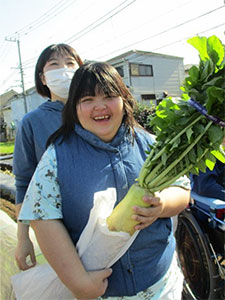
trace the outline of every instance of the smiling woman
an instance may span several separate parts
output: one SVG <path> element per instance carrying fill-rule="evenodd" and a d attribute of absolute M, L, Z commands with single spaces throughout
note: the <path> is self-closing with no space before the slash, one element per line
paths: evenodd
<path fill-rule="evenodd" d="M 95 96 L 81 98 L 79 103 L 77 106 L 77 112 L 78 118 L 82 127 L 88 130 L 99 137 L 99 138 L 105 142 L 110 142 L 113 138 L 118 130 L 122 122 L 124 112 L 123 109 L 123 101 L 121 97 L 111 96 L 107 96 L 102 92 L 96 91 Z"/>
<path fill-rule="evenodd" d="M 116 193 L 115 199 L 117 203 L 121 201 L 134 183 L 147 156 L 146 151 L 151 151 L 151 146 L 154 142 L 154 137 L 141 127 L 134 119 L 133 110 L 136 102 L 115 68 L 106 63 L 90 63 L 82 66 L 77 70 L 71 82 L 68 100 L 63 111 L 63 120 L 61 128 L 52 135 L 48 142 L 49 146 L 41 160 L 32 179 L 23 204 L 19 218 L 22 222 L 30 221 L 44 255 L 61 280 L 77 299 L 95 299 L 104 294 L 104 298 L 115 299 L 122 297 L 136 296 L 137 299 L 145 299 L 154 294 L 156 299 L 178 299 L 181 294 L 183 277 L 177 265 L 174 254 L 175 244 L 171 216 L 181 211 L 189 202 L 188 180 L 182 178 L 171 187 L 163 191 L 156 196 L 143 195 L 142 200 L 150 207 L 143 207 L 142 203 L 133 207 L 131 219 L 140 220 L 138 236 L 130 247 L 122 256 L 117 257 L 110 270 L 106 264 L 102 267 L 87 267 L 78 249 L 78 243 L 86 225 L 90 220 L 89 216 L 95 204 L 96 195 L 100 191 L 104 193 L 110 188 L 115 189 Z M 105 243 L 94 240 L 93 244 L 97 244 L 103 251 L 98 260 L 106 257 Z M 106 197 L 105 201 L 107 205 L 110 200 Z M 169 297 L 164 296 L 169 292 Z M 99 251 L 93 252 L 97 255 Z"/>

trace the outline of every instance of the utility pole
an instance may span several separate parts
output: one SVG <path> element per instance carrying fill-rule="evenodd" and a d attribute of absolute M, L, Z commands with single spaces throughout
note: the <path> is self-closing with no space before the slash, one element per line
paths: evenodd
<path fill-rule="evenodd" d="M 5 37 L 5 39 L 6 41 L 15 42 L 17 43 L 19 59 L 19 66 L 21 78 L 21 82 L 22 90 L 24 92 L 22 92 L 24 100 L 24 105 L 25 115 L 28 112 L 27 105 L 25 89 L 24 82 L 23 71 L 21 55 L 20 46 L 20 40 L 15 38 L 14 39 Z"/>

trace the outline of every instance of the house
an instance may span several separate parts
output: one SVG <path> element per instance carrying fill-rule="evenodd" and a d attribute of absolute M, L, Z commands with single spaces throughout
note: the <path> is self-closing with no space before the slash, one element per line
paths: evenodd
<path fill-rule="evenodd" d="M 6 141 L 8 136 L 8 138 L 11 138 L 12 132 L 13 130 L 10 123 L 11 123 L 11 111 L 10 100 L 19 93 L 15 92 L 17 91 L 11 90 L 1 95 L 0 96 L 0 137 L 0 141 Z"/>
<path fill-rule="evenodd" d="M 185 78 L 189 76 L 189 70 L 190 70 L 192 66 L 194 66 L 198 67 L 198 65 L 196 64 L 185 64 L 184 67 L 185 74 Z"/>
<path fill-rule="evenodd" d="M 137 100 L 145 102 L 151 100 L 156 103 L 156 99 L 162 99 L 165 93 L 173 97 L 180 97 L 181 93 L 180 86 L 181 86 L 185 76 L 184 71 L 183 58 L 181 57 L 174 56 L 144 51 L 135 50 L 131 50 L 107 61 L 109 63 L 114 66 L 122 77 L 126 85 L 129 86 L 132 93 Z"/>
<path fill-rule="evenodd" d="M 1 102 L 1 140 L 10 139 L 15 136 L 15 131 L 17 127 L 20 120 L 22 119 L 26 112 L 33 110 L 46 100 L 46 99 L 40 96 L 36 91 L 35 86 L 26 91 L 26 95 L 24 99 L 23 94 L 19 94 L 13 90 L 9 92 L 5 93 L 0 96 Z"/>
<path fill-rule="evenodd" d="M 22 119 L 25 114 L 26 113 L 31 111 L 35 109 L 44 102 L 47 100 L 43 97 L 38 94 L 35 87 L 31 87 L 30 89 L 26 90 L 26 95 L 25 100 L 23 94 L 18 95 L 12 99 L 11 100 L 11 114 L 12 120 L 15 124 L 17 128 L 17 126 L 18 122 Z M 26 100 L 26 105 L 25 103 Z"/>

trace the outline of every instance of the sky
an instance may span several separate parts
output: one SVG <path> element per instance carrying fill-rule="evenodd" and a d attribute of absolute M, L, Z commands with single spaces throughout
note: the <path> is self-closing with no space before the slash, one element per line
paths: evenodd
<path fill-rule="evenodd" d="M 1 67 L 0 78 L 0 95 L 12 89 L 18 92 L 22 92 L 18 45 L 20 50 L 25 90 L 34 86 L 34 72 L 36 61 L 42 50 L 51 44 L 58 43 L 66 43 L 74 47 L 83 60 L 105 61 L 130 50 L 140 50 L 153 52 L 182 57 L 184 58 L 184 64 L 198 64 L 199 60 L 197 51 L 187 43 L 187 39 L 196 35 L 209 37 L 216 34 L 225 45 L 225 0 L 92 0 L 0 0 L 0 63 Z"/>

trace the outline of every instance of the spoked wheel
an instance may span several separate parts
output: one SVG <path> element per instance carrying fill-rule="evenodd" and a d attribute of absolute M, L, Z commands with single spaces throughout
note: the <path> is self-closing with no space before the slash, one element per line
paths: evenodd
<path fill-rule="evenodd" d="M 209 247 L 208 241 L 201 228 L 191 212 L 191 211 L 186 210 L 180 214 L 178 220 L 178 225 L 176 233 L 177 246 L 177 250 L 182 270 L 185 277 L 183 294 L 185 299 L 193 299 L 206 300 L 221 299 L 221 287 L 222 289 L 221 281 L 216 264 L 214 262 L 212 254 Z"/>

